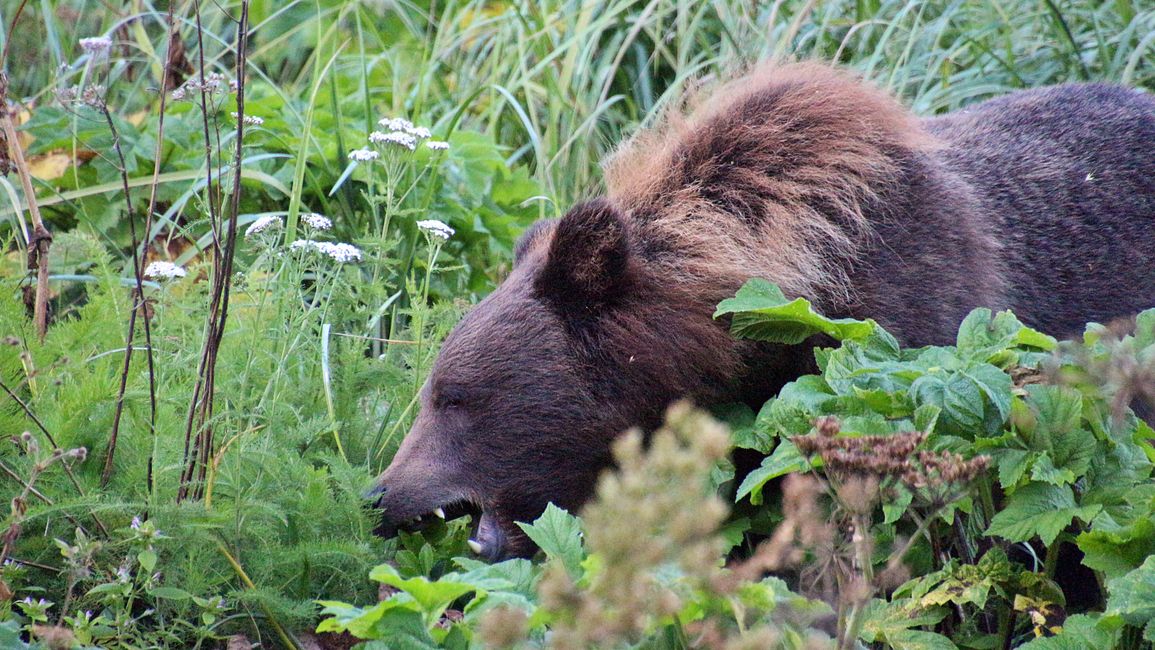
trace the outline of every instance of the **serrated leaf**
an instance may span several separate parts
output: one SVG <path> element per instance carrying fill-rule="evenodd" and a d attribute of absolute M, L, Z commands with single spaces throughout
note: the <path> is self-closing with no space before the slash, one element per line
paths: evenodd
<path fill-rule="evenodd" d="M 1042 483 L 1030 483 L 1011 494 L 1003 510 L 993 517 L 985 534 L 998 535 L 1014 542 L 1025 542 L 1037 536 L 1047 545 L 1053 543 L 1058 534 L 1076 518 L 1089 522 L 1102 507 L 1098 505 L 1077 506 L 1070 486 L 1058 486 Z"/>
<path fill-rule="evenodd" d="M 1094 530 L 1080 534 L 1077 539 L 1078 548 L 1084 553 L 1083 564 L 1095 570 L 1103 572 L 1108 579 L 1116 578 L 1136 568 L 1148 557 L 1155 555 L 1155 521 L 1142 517 L 1123 529 L 1114 531 Z"/>
<path fill-rule="evenodd" d="M 1035 639 L 1019 646 L 1019 650 L 1080 650 L 1117 647 L 1120 634 L 1119 626 L 1104 625 L 1100 624 L 1101 616 L 1097 614 L 1079 614 L 1068 617 L 1063 624 L 1061 632 L 1055 636 Z"/>
<path fill-rule="evenodd" d="M 860 321 L 853 319 L 830 319 L 814 311 L 810 303 L 804 298 L 788 299 L 776 285 L 766 280 L 756 278 L 748 281 L 734 296 L 721 302 L 714 314 L 714 319 L 727 314 L 732 316 L 731 333 L 739 338 L 786 344 L 797 344 L 816 334 L 824 333 L 839 341 L 865 339 L 876 327 L 872 321 Z"/>
<path fill-rule="evenodd" d="M 1150 556 L 1140 566 L 1124 575 L 1107 582 L 1108 599 L 1105 615 L 1109 616 L 1120 615 L 1128 623 L 1137 627 L 1150 625 L 1155 619 L 1155 556 Z"/>
<path fill-rule="evenodd" d="M 537 520 L 532 525 L 518 522 L 518 526 L 552 559 L 560 560 L 572 577 L 580 576 L 580 567 L 584 552 L 582 541 L 581 520 L 551 503 Z"/>
<path fill-rule="evenodd" d="M 395 568 L 387 564 L 381 564 L 370 571 L 370 579 L 396 588 L 409 595 L 420 608 L 429 624 L 436 622 L 452 602 L 467 594 L 475 592 L 476 588 L 472 585 L 450 580 L 442 580 L 432 581 L 422 576 L 410 578 L 402 578 Z"/>

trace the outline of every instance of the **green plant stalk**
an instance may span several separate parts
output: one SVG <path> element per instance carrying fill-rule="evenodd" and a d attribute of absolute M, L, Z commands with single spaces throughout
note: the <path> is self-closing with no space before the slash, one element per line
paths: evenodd
<path fill-rule="evenodd" d="M 216 544 L 218 549 L 247 589 L 251 591 L 256 591 L 257 587 L 240 564 L 228 550 L 222 541 L 216 539 Z M 299 650 L 298 644 L 291 638 L 266 604 L 261 602 L 260 606 L 284 645 L 288 648 Z"/>

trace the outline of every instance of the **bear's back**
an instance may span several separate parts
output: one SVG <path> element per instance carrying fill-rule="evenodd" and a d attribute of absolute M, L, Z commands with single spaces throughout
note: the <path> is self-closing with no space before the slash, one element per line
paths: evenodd
<path fill-rule="evenodd" d="M 924 120 L 927 130 L 946 145 L 937 153 L 945 167 L 971 184 L 1002 245 L 1009 305 L 1029 324 L 1057 334 L 1076 334 L 1087 320 L 1105 321 L 1155 306 L 1155 96 L 1111 84 L 1069 84 L 1013 93 L 946 116 Z"/>

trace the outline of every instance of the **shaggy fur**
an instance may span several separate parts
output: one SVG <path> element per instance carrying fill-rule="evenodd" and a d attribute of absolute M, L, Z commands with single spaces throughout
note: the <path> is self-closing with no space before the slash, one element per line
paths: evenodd
<path fill-rule="evenodd" d="M 829 315 L 877 319 L 907 345 L 950 344 L 961 319 L 974 307 L 1012 308 L 1026 323 L 1057 335 L 1072 334 L 1088 320 L 1105 321 L 1155 304 L 1155 99 L 1132 90 L 1108 85 L 1070 85 L 1013 94 L 946 117 L 919 121 L 881 90 L 834 69 L 813 63 L 760 67 L 742 78 L 700 94 L 627 143 L 607 162 L 607 195 L 530 229 L 519 244 L 512 276 L 469 314 L 447 339 L 421 397 L 422 411 L 376 491 L 387 522 L 396 524 L 449 503 L 468 503 L 480 511 L 478 538 L 484 556 L 494 559 L 533 552 L 533 546 L 512 522 L 533 520 L 550 500 L 572 510 L 588 498 L 614 438 L 629 426 L 653 427 L 669 402 L 685 396 L 704 405 L 741 399 L 757 405 L 790 380 L 813 369 L 812 341 L 793 347 L 732 341 L 724 324 L 711 320 L 715 305 L 752 277 L 769 278 L 790 295 L 807 296 Z"/>

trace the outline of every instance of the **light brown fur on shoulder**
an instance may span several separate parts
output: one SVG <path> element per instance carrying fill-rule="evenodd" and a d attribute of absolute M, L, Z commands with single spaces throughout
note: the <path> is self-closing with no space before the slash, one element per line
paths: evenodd
<path fill-rule="evenodd" d="M 621 146 L 604 165 L 609 198 L 621 208 L 643 248 L 651 241 L 677 251 L 674 255 L 653 255 L 685 283 L 711 286 L 711 298 L 729 294 L 748 277 L 759 276 L 774 280 L 790 295 L 809 295 L 827 308 L 841 308 L 853 302 L 848 274 L 873 231 L 867 214 L 879 215 L 879 194 L 894 186 L 900 173 L 895 160 L 935 145 L 914 116 L 884 91 L 844 71 L 819 63 L 764 63 L 731 81 L 696 91 L 680 106 L 665 113 L 654 128 L 643 130 Z"/>

